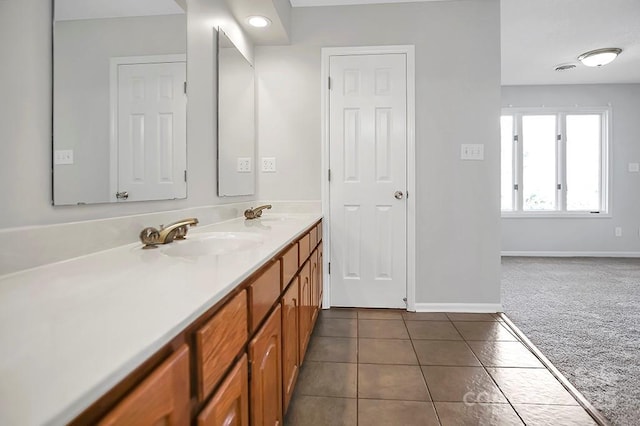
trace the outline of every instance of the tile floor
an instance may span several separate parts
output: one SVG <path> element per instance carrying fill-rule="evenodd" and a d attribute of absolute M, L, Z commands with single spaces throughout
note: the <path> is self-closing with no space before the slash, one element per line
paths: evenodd
<path fill-rule="evenodd" d="M 538 360 L 509 330 L 499 317 L 491 314 L 414 313 L 392 310 L 350 309 L 323 310 L 316 325 L 285 421 L 285 425 L 315 426 L 320 425 L 392 425 L 396 426 L 425 425 L 596 425 L 590 416 Z"/>

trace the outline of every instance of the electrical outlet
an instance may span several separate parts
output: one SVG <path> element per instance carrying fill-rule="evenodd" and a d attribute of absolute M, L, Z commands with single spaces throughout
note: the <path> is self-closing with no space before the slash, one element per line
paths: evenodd
<path fill-rule="evenodd" d="M 274 157 L 262 157 L 262 172 L 276 172 L 276 158 Z"/>
<path fill-rule="evenodd" d="M 461 160 L 484 160 L 484 144 L 461 144 Z"/>
<path fill-rule="evenodd" d="M 251 171 L 251 158 L 249 157 L 238 157 L 237 160 L 237 172 L 242 173 L 250 173 Z"/>
<path fill-rule="evenodd" d="M 615 230 L 615 236 L 617 237 L 621 237 L 622 235 L 622 227 L 616 227 Z"/>
<path fill-rule="evenodd" d="M 54 150 L 54 165 L 69 165 L 74 163 L 74 150 Z"/>

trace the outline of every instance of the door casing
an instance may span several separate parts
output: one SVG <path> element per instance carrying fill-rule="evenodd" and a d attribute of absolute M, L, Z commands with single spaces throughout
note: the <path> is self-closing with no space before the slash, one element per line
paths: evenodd
<path fill-rule="evenodd" d="M 328 173 L 330 145 L 329 136 L 329 57 L 334 56 L 358 55 L 393 54 L 405 54 L 407 59 L 407 79 L 406 83 L 407 91 L 407 162 L 407 256 L 406 269 L 407 283 L 407 311 L 415 311 L 416 267 L 416 192 L 415 117 L 415 49 L 413 45 L 394 45 L 390 46 L 374 46 L 322 48 L 321 57 L 321 140 L 322 144 L 321 175 L 321 191 L 323 215 L 328 219 L 323 226 L 324 251 L 329 254 L 324 256 L 324 262 L 328 262 L 331 258 L 331 252 L 330 229 L 331 225 L 330 208 L 330 190 Z M 331 301 L 330 292 L 331 276 L 326 263 L 323 267 L 323 308 L 329 308 Z"/>

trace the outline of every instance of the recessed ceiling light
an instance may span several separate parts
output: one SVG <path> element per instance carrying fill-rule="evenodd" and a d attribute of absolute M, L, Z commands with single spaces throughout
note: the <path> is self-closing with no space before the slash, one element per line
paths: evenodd
<path fill-rule="evenodd" d="M 262 28 L 267 27 L 271 24 L 271 20 L 263 16 L 255 15 L 253 16 L 249 16 L 247 19 L 247 23 L 252 26 L 258 28 Z"/>
<path fill-rule="evenodd" d="M 587 52 L 582 54 L 577 58 L 585 65 L 591 67 L 597 67 L 608 64 L 614 60 L 623 50 L 619 48 L 604 48 Z"/>
<path fill-rule="evenodd" d="M 571 70 L 577 67 L 573 64 L 563 64 L 555 67 L 555 71 L 559 71 L 559 72 Z"/>

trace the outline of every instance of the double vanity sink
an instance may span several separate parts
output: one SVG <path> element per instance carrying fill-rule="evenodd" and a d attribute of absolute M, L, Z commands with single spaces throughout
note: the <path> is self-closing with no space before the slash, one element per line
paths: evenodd
<path fill-rule="evenodd" d="M 267 214 L 253 220 L 239 218 L 211 225 L 191 228 L 185 239 L 145 250 L 137 243 L 0 277 L 0 420 L 0 424 L 66 424 L 106 393 L 192 323 L 224 298 L 240 284 L 318 223 L 321 214 Z"/>

